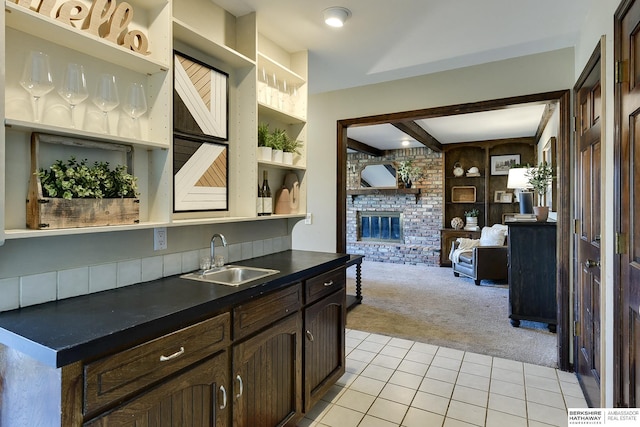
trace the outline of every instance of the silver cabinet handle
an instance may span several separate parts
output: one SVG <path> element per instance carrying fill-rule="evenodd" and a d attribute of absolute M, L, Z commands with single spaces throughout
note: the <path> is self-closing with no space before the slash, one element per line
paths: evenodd
<path fill-rule="evenodd" d="M 220 388 L 219 388 L 222 394 L 222 404 L 218 407 L 221 409 L 225 409 L 227 405 L 227 396 L 225 388 L 221 384 Z"/>
<path fill-rule="evenodd" d="M 185 351 L 184 347 L 180 347 L 180 350 L 168 356 L 161 355 L 160 357 L 160 361 L 162 362 L 171 360 L 176 358 L 182 355 Z"/>
<path fill-rule="evenodd" d="M 243 392 L 243 382 L 241 376 L 238 374 L 236 377 L 237 380 L 239 384 L 239 391 L 237 395 L 236 394 L 236 398 L 240 398 L 242 396 Z"/>
<path fill-rule="evenodd" d="M 333 280 L 328 281 L 330 282 L 324 282 L 324 286 L 327 287 L 332 286 L 334 284 Z"/>
<path fill-rule="evenodd" d="M 306 330 L 306 335 L 309 341 L 312 342 L 314 341 L 314 337 L 310 330 Z"/>

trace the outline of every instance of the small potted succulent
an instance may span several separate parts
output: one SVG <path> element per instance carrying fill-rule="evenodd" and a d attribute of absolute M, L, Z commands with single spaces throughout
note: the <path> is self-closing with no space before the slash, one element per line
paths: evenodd
<path fill-rule="evenodd" d="M 466 224 L 464 228 L 465 230 L 469 230 L 474 231 L 478 229 L 478 216 L 480 215 L 480 211 L 476 208 L 472 208 L 472 209 L 465 211 L 464 213 L 466 220 Z"/>
<path fill-rule="evenodd" d="M 285 130 L 276 128 L 269 134 L 268 143 L 272 148 L 272 161 L 278 163 L 283 163 L 283 149 L 286 141 L 288 137 Z"/>
<path fill-rule="evenodd" d="M 269 135 L 270 134 L 269 127 L 268 123 L 260 123 L 258 126 L 258 160 L 265 161 L 271 161 L 272 157 L 272 147 L 270 146 Z"/>
<path fill-rule="evenodd" d="M 299 149 L 302 145 L 302 141 L 291 138 L 287 136 L 286 140 L 284 141 L 283 150 L 284 151 L 283 156 L 283 161 L 285 164 L 292 165 L 293 163 L 293 158 L 294 154 L 300 155 Z"/>

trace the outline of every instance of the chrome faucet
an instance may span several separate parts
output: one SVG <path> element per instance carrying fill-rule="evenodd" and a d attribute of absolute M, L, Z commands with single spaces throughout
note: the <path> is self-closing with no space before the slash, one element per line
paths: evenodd
<path fill-rule="evenodd" d="M 215 265 L 215 241 L 216 237 L 219 237 L 222 243 L 223 247 L 227 247 L 227 242 L 225 237 L 222 234 L 216 233 L 212 236 L 210 243 L 210 263 L 213 268 Z"/>

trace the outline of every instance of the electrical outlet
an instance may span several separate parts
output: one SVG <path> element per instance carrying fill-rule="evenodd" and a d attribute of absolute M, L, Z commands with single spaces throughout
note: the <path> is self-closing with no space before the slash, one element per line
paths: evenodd
<path fill-rule="evenodd" d="M 305 219 L 304 223 L 308 225 L 312 224 L 312 213 L 307 213 Z"/>
<path fill-rule="evenodd" d="M 159 227 L 154 229 L 154 251 L 163 250 L 167 249 L 167 231 L 166 227 Z"/>

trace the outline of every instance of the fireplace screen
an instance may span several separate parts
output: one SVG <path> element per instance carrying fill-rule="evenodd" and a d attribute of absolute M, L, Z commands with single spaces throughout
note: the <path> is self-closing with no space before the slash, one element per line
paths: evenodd
<path fill-rule="evenodd" d="M 403 242 L 402 228 L 402 213 L 398 212 L 358 212 L 358 240 L 363 241 L 398 242 Z"/>

